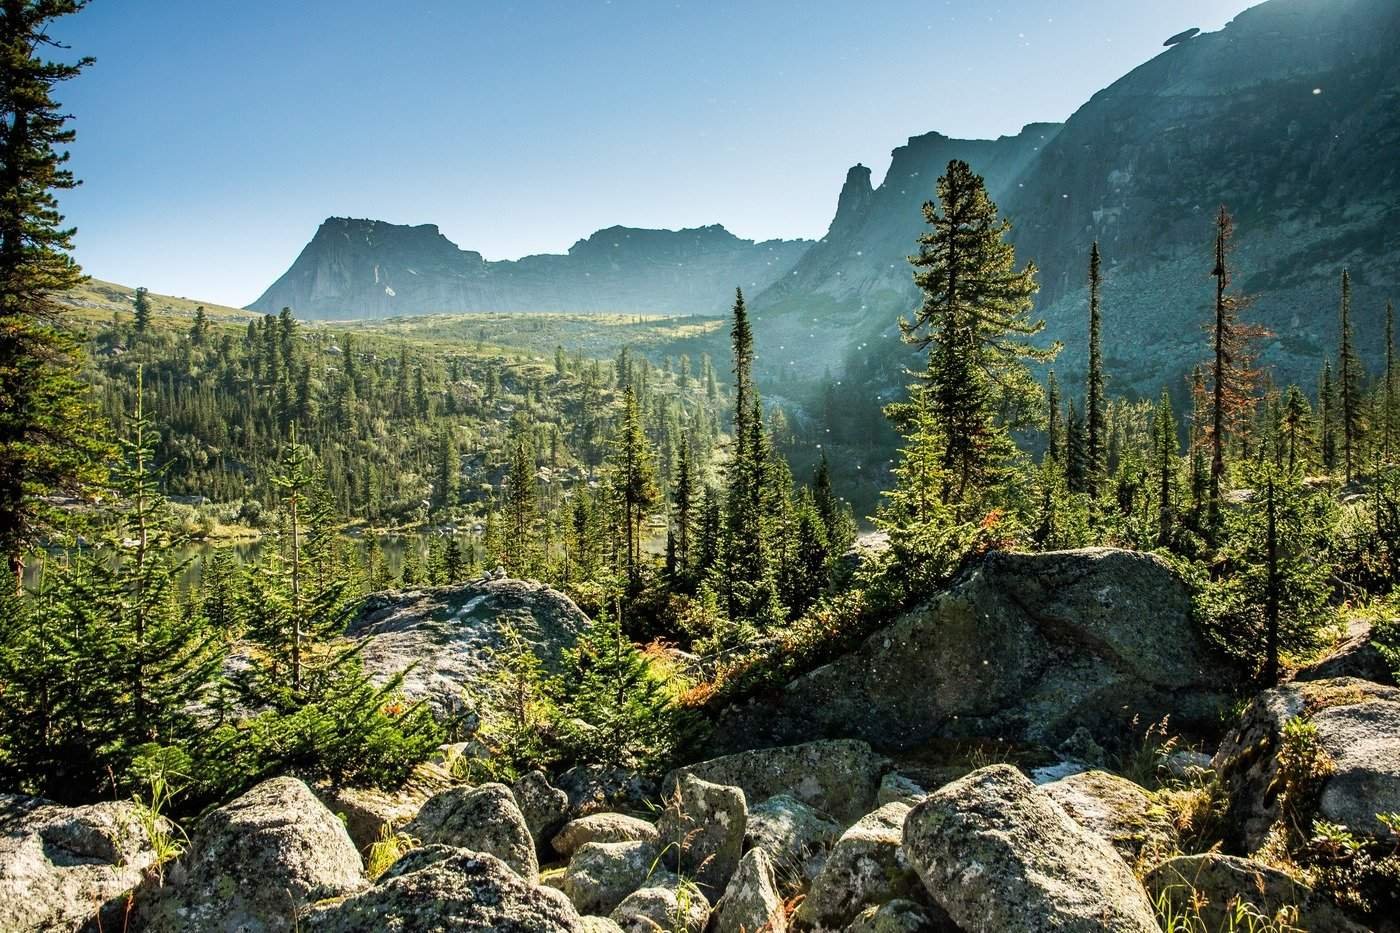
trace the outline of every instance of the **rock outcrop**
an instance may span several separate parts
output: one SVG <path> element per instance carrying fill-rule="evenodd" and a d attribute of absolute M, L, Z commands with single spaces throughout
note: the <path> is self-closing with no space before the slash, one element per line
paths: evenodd
<path fill-rule="evenodd" d="M 910 812 L 903 831 L 904 845 L 929 894 L 961 929 L 1032 933 L 1051 929 L 1073 933 L 1120 931 L 1127 933 L 1159 933 L 1153 907 L 1132 872 L 1107 842 L 1077 824 L 1053 799 L 1012 766 L 995 765 L 977 771 L 934 792 Z"/>
<path fill-rule="evenodd" d="M 1193 620 L 1189 588 L 1165 562 L 1150 554 L 1104 548 L 1037 554 L 993 552 L 948 590 L 868 637 L 856 650 L 789 683 L 774 696 L 764 696 L 728 711 L 717 731 L 723 744 L 755 747 L 827 736 L 856 737 L 886 748 L 908 747 L 933 737 L 1001 739 L 1056 746 L 1083 726 L 1103 745 L 1123 744 L 1139 727 L 1133 722 L 1154 722 L 1169 714 L 1175 728 L 1213 728 L 1235 675 L 1205 642 Z"/>
<path fill-rule="evenodd" d="M 462 930 L 498 931 L 502 933 L 585 933 L 587 929 L 576 911 L 553 891 L 528 884 L 505 863 L 491 855 L 443 846 L 431 846 L 410 851 L 389 868 L 374 886 L 354 896 L 313 909 L 300 926 L 308 933 L 365 933 L 369 931 L 392 930 L 419 933 L 451 933 Z"/>
<path fill-rule="evenodd" d="M 543 772 L 532 771 L 515 782 L 511 787 L 511 792 L 538 847 L 564 824 L 569 812 L 568 794 L 551 786 Z"/>
<path fill-rule="evenodd" d="M 129 896 L 156 865 L 157 853 L 138 808 L 130 802 L 108 802 L 70 808 L 44 799 L 12 795 L 0 795 L 0 930 L 22 933 L 29 931 L 77 931 L 92 923 L 104 929 L 120 929 L 124 924 Z M 163 819 L 154 824 L 158 831 L 172 832 Z"/>
<path fill-rule="evenodd" d="M 440 844 L 495 856 L 526 880 L 534 882 L 538 874 L 538 863 L 534 840 L 525 819 L 508 788 L 501 784 L 490 783 L 471 788 L 458 787 L 439 793 L 426 802 L 415 819 L 405 826 L 405 832 L 427 845 Z"/>
<path fill-rule="evenodd" d="M 1316 815 L 1362 836 L 1385 838 L 1390 832 L 1377 818 L 1378 813 L 1400 811 L 1400 689 L 1351 678 L 1292 683 L 1262 693 L 1253 700 L 1217 752 L 1213 763 L 1228 793 L 1230 805 L 1228 824 L 1239 829 L 1234 845 L 1249 853 L 1262 846 L 1281 817 L 1280 754 L 1286 743 L 1285 728 L 1290 721 L 1301 719 L 1309 722 L 1327 759 L 1326 772 L 1315 777 L 1319 787 L 1309 789 L 1306 796 L 1316 799 Z"/>
<path fill-rule="evenodd" d="M 1325 680 L 1340 677 L 1351 677 L 1391 686 L 1395 685 L 1394 673 L 1391 667 L 1372 640 L 1372 626 L 1366 620 L 1353 618 L 1349 620 L 1345 638 L 1324 656 L 1298 670 L 1294 677 L 1294 681 L 1308 681 Z"/>
<path fill-rule="evenodd" d="M 510 579 L 498 580 L 401 592 L 380 593 L 367 598 L 359 616 L 346 628 L 348 637 L 368 639 L 360 653 L 366 673 L 381 683 L 406 670 L 401 692 L 411 700 L 424 699 L 440 717 L 465 712 L 466 687 L 484 677 L 491 669 L 490 650 L 500 647 L 502 624 L 510 622 L 535 651 L 548 671 L 558 672 L 565 651 L 590 622 L 568 597 L 539 583 Z"/>
<path fill-rule="evenodd" d="M 166 872 L 163 886 L 153 885 L 139 894 L 138 902 L 144 928 L 152 933 L 181 933 L 192 929 L 214 933 L 280 933 L 297 929 L 298 916 L 310 903 L 355 892 L 365 884 L 361 859 L 340 820 L 325 807 L 302 781 L 282 776 L 262 783 L 228 804 L 211 812 L 201 821 L 188 852 Z"/>

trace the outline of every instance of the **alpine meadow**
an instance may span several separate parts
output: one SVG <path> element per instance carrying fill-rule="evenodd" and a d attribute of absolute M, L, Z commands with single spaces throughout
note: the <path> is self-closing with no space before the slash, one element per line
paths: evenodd
<path fill-rule="evenodd" d="M 1343 933 L 1400 929 L 1400 8 L 1394 0 L 1086 0 L 927 4 L 555 2 L 430 4 L 0 0 L 0 763 L 0 933 L 434 933 Z"/>

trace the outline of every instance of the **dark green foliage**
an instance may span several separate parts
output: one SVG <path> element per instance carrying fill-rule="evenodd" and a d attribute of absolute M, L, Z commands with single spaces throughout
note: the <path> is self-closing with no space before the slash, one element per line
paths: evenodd
<path fill-rule="evenodd" d="M 1086 389 L 1086 416 L 1085 471 L 1090 495 L 1097 496 L 1103 478 L 1110 468 L 1106 458 L 1106 410 L 1102 353 L 1100 292 L 1102 283 L 1098 244 L 1096 240 L 1091 247 L 1089 270 L 1089 308 L 1088 373 Z"/>
<path fill-rule="evenodd" d="M 1359 463 L 1363 428 L 1362 417 L 1362 383 L 1364 376 L 1362 365 L 1356 354 L 1351 319 L 1351 292 L 1349 271 L 1343 269 L 1341 285 L 1337 385 L 1339 407 L 1337 414 L 1340 420 L 1344 473 L 1347 482 L 1352 481 Z"/>
<path fill-rule="evenodd" d="M 1271 457 L 1251 464 L 1245 472 L 1252 490 L 1247 502 L 1227 514 L 1219 564 L 1213 570 L 1213 579 L 1202 589 L 1199 604 L 1223 648 L 1251 663 L 1262 681 L 1273 684 L 1278 679 L 1281 660 L 1287 654 L 1305 653 L 1319 645 L 1322 627 L 1332 618 L 1326 607 L 1329 594 L 1327 565 L 1318 559 L 1335 524 L 1334 505 L 1328 495 L 1305 491 L 1298 471 L 1278 467 Z"/>
<path fill-rule="evenodd" d="M 56 518 L 43 496 L 61 493 L 74 496 L 102 477 L 94 465 L 103 452 L 85 388 L 73 376 L 77 359 L 74 339 L 59 327 L 64 309 L 58 297 L 81 281 L 81 271 L 71 257 L 74 230 L 64 227 L 54 192 L 72 189 L 78 184 L 65 165 L 74 134 L 53 95 L 60 84 L 77 76 L 93 60 L 86 58 L 72 64 L 47 61 L 43 53 L 59 45 L 50 35 L 55 20 L 83 9 L 84 0 L 49 0 L 43 3 L 11 3 L 0 18 L 0 201 L 0 546 L 16 586 L 22 578 L 24 556 Z"/>
<path fill-rule="evenodd" d="M 1027 404 L 1040 393 L 1024 362 L 1049 360 L 1059 348 L 1039 349 L 1029 342 L 1045 325 L 1029 317 L 1036 286 L 1034 264 L 1016 270 L 1014 249 L 1006 240 L 1011 222 L 998 218 L 997 207 L 989 200 L 983 181 L 962 161 L 952 161 L 937 185 L 939 203 L 925 202 L 924 218 L 932 229 L 919 236 L 919 254 L 912 257 L 915 284 L 923 291 L 923 302 L 912 321 L 900 321 L 906 341 L 929 352 L 926 404 L 942 441 L 941 466 L 946 475 L 943 493 L 962 508 L 975 501 L 983 488 L 997 481 L 999 467 L 1013 451 L 1007 426 L 1018 424 L 1027 412 L 1040 410 Z"/>

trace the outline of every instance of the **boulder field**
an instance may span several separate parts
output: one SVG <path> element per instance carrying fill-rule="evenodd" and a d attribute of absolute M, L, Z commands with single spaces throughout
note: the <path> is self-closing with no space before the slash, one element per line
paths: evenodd
<path fill-rule="evenodd" d="M 1387 845 L 1389 811 L 1400 811 L 1400 688 L 1359 678 L 1322 676 L 1355 665 L 1343 659 L 1248 700 L 1213 753 L 1163 749 L 1150 776 L 1128 767 L 1132 715 L 1190 721 L 1219 715 L 1234 674 L 1195 631 L 1184 586 L 1167 565 L 1147 555 L 1099 549 L 1043 555 L 993 555 L 946 591 L 889 624 L 849 654 L 777 690 L 767 726 L 751 705 L 718 723 L 735 729 L 727 753 L 649 776 L 604 763 L 523 775 L 512 783 L 467 783 L 447 764 L 472 746 L 446 746 L 397 791 L 311 786 L 291 776 L 271 778 L 186 826 L 178 858 L 157 856 L 172 829 L 128 802 L 71 807 L 25 797 L 0 797 L 0 931 L 127 930 L 281 933 L 285 931 L 689 931 L 693 933 L 1018 933 L 1159 930 L 1162 912 L 1195 912 L 1206 930 L 1225 929 L 1241 912 L 1292 917 L 1292 929 L 1355 932 L 1364 918 L 1297 871 L 1281 871 L 1272 848 L 1295 821 L 1317 820 L 1366 844 Z M 417 651 L 436 673 L 416 681 L 432 703 L 479 675 L 490 626 L 480 607 L 495 604 L 540 641 L 542 657 L 567 645 L 587 621 L 570 602 L 534 585 L 493 582 L 379 599 L 359 623 L 359 634 L 393 639 L 380 658 Z M 1300 792 L 1294 786 L 1301 740 L 1319 763 Z M 384 828 L 399 842 L 389 861 L 374 847 Z M 972 749 L 955 760 L 930 761 L 930 747 Z M 1212 843 L 1193 835 L 1207 818 L 1221 821 Z M 1053 759 L 1021 760 L 1015 751 L 1028 742 Z M 790 734 L 803 741 L 761 743 L 762 737 Z"/>

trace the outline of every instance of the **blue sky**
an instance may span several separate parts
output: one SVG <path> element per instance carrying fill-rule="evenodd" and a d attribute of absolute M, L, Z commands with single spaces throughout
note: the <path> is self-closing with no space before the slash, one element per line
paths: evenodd
<path fill-rule="evenodd" d="M 846 168 L 863 161 L 881 178 L 893 147 L 930 129 L 971 138 L 1013 133 L 1028 121 L 1065 119 L 1093 93 L 1160 51 L 1163 38 L 1192 25 L 1217 30 L 1249 0 L 867 0 L 681 0 L 569 0 L 565 2 L 480 2 L 476 0 L 94 0 L 87 10 L 61 23 L 54 34 L 99 63 L 60 92 L 79 130 L 71 164 L 85 184 L 61 201 L 69 221 L 79 227 L 77 258 L 97 277 L 227 304 L 247 304 L 287 267 L 324 217 L 339 215 L 438 225 L 450 239 L 491 259 L 565 250 L 574 241 L 610 224 L 674 228 L 719 222 L 745 238 L 818 237 L 825 233 Z"/>

